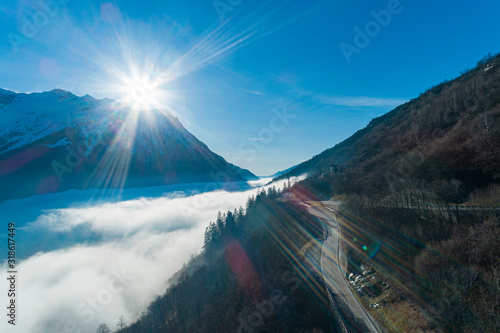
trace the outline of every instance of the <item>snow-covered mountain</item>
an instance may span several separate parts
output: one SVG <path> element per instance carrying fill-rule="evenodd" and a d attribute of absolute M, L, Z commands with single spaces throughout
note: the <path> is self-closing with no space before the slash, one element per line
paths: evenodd
<path fill-rule="evenodd" d="M 98 100 L 88 95 L 79 97 L 67 91 L 57 90 L 40 93 L 23 94 L 0 89 L 0 200 L 22 197 L 49 192 L 88 188 L 113 188 L 157 185 L 188 182 L 217 182 L 251 180 L 258 178 L 250 172 L 228 163 L 220 156 L 216 154 L 183 127 L 179 120 L 166 110 L 155 110 L 144 112 L 135 112 L 115 101 L 108 99 Z"/>

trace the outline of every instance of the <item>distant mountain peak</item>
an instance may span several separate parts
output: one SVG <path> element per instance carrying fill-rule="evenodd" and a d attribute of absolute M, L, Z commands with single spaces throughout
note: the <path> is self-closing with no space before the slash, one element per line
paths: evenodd
<path fill-rule="evenodd" d="M 71 92 L 58 88 L 55 89 L 51 90 L 50 89 L 49 93 L 62 94 L 72 94 Z"/>
<path fill-rule="evenodd" d="M 12 91 L 7 90 L 0 88 L 0 93 L 8 95 L 15 95 L 16 93 Z"/>
<path fill-rule="evenodd" d="M 49 192 L 90 187 L 138 187 L 187 182 L 218 182 L 252 180 L 259 179 L 247 170 L 241 169 L 227 162 L 220 156 L 212 152 L 206 145 L 185 129 L 177 117 L 167 110 L 157 109 L 138 113 L 134 116 L 131 109 L 111 99 L 98 100 L 88 95 L 79 97 L 61 88 L 41 93 L 19 94 L 0 91 L 0 108 L 3 120 L 0 125 L 0 188 L 14 188 L 11 194 L 4 191 L 0 200 L 12 197 L 20 197 Z M 114 177 L 119 177 L 120 182 L 111 181 Z"/>

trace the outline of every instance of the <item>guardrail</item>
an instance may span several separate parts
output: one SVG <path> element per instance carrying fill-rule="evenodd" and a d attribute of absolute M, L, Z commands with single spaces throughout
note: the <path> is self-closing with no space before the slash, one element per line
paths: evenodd
<path fill-rule="evenodd" d="M 351 332 L 343 315 L 334 297 L 333 297 L 329 288 L 325 281 L 325 288 L 327 292 L 329 300 L 330 306 L 334 315 L 334 321 L 336 325 L 337 332 L 347 333 Z"/>
<path fill-rule="evenodd" d="M 336 331 L 337 332 L 347 333 L 351 333 L 347 324 L 347 322 L 342 314 L 339 306 L 331 292 L 329 288 L 324 274 L 322 264 L 321 269 L 323 277 L 324 286 L 328 296 L 331 313 L 333 314 Z M 324 222 L 319 219 L 318 220 L 322 222 L 323 230 L 323 238 L 324 236 L 323 243 L 327 239 L 329 234 L 328 229 Z"/>

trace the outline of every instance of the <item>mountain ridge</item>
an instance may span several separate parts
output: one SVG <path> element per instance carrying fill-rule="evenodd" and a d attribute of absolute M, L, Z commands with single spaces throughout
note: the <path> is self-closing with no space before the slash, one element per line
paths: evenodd
<path fill-rule="evenodd" d="M 259 179 L 249 171 L 235 166 L 213 152 L 186 129 L 176 117 L 166 110 L 157 109 L 138 113 L 110 99 L 98 100 L 88 95 L 80 97 L 59 88 L 48 92 L 25 94 L 0 91 L 0 112 L 4 121 L 0 126 L 0 185 L 15 189 L 10 193 L 1 193 L 0 200 L 69 189 L 137 187 L 190 182 L 219 182 L 253 180 Z"/>
<path fill-rule="evenodd" d="M 308 174 L 316 179 L 326 179 L 331 194 L 370 192 L 383 196 L 396 188 L 404 187 L 403 183 L 412 180 L 424 181 L 435 192 L 446 192 L 447 183 L 457 179 L 464 191 L 464 197 L 473 190 L 500 180 L 500 151 L 496 143 L 500 143 L 500 55 L 487 57 L 479 62 L 477 67 L 450 81 L 446 81 L 429 89 L 424 93 L 389 112 L 372 120 L 368 125 L 345 140 L 302 163 L 289 172 L 276 179 Z M 331 166 L 339 168 L 340 173 L 330 172 Z"/>

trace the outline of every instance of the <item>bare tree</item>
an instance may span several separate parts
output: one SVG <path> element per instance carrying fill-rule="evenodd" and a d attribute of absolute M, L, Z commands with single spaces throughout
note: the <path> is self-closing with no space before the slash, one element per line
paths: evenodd
<path fill-rule="evenodd" d="M 96 333 L 110 333 L 111 331 L 109 327 L 108 328 L 107 324 L 104 323 L 99 325 L 96 331 Z"/>
<path fill-rule="evenodd" d="M 116 324 L 117 328 L 117 331 L 120 332 L 126 327 L 126 322 L 123 315 L 121 315 L 118 319 L 117 326 Z"/>

